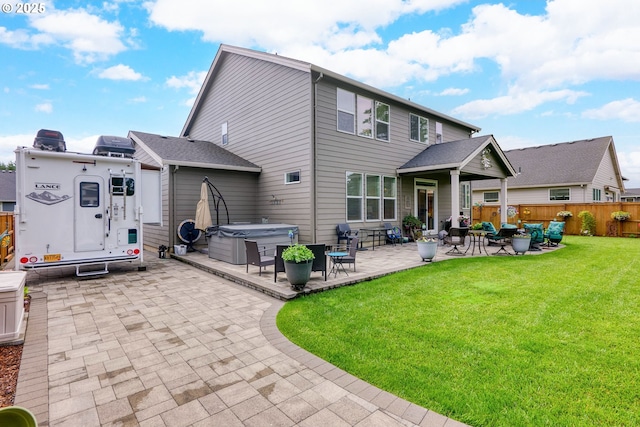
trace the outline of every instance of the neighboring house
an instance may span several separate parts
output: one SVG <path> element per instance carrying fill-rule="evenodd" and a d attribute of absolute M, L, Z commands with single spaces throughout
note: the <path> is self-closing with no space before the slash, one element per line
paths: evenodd
<path fill-rule="evenodd" d="M 492 178 L 500 179 L 504 184 L 515 172 L 492 135 L 473 137 L 480 128 L 309 63 L 222 44 L 214 60 L 179 138 L 163 138 L 156 135 L 134 132 L 129 133 L 140 149 L 137 153 L 144 163 L 163 171 L 162 197 L 164 212 L 161 223 L 145 227 L 145 238 L 156 235 L 151 244 L 166 244 L 161 237 L 168 230 L 168 244 L 175 242 L 175 227 L 186 217 L 195 215 L 202 175 L 212 178 L 233 213 L 231 222 L 269 218 L 269 223 L 287 223 L 298 225 L 300 242 L 329 242 L 336 241 L 336 224 L 347 222 L 354 229 L 377 227 L 386 222 L 400 226 L 404 215 L 415 214 L 434 232 L 440 230 L 445 220 L 471 209 L 469 187 L 464 182 Z M 181 163 L 176 153 L 196 143 L 207 154 L 206 143 L 218 153 L 234 153 L 233 161 L 223 167 L 204 155 Z"/>
<path fill-rule="evenodd" d="M 621 201 L 626 202 L 640 202 L 640 188 L 627 188 L 621 196 Z"/>
<path fill-rule="evenodd" d="M 530 204 L 612 202 L 621 201 L 621 194 L 624 190 L 624 184 L 612 136 L 511 150 L 503 152 L 518 174 L 514 177 L 508 178 L 508 187 L 507 200 L 509 204 Z M 500 187 L 497 179 L 473 182 L 472 193 L 474 203 L 497 204 Z"/>
<path fill-rule="evenodd" d="M 16 204 L 16 175 L 14 171 L 8 170 L 0 170 L 0 211 L 5 212 L 13 212 Z"/>

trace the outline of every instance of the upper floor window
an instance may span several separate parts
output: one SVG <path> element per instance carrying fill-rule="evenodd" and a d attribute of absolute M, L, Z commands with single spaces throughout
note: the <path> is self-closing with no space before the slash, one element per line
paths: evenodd
<path fill-rule="evenodd" d="M 551 201 L 570 200 L 570 189 L 568 188 L 560 188 L 556 189 L 550 189 L 549 192 L 549 200 Z"/>
<path fill-rule="evenodd" d="M 436 144 L 442 143 L 443 141 L 443 127 L 442 123 L 436 121 L 435 126 L 436 140 Z"/>
<path fill-rule="evenodd" d="M 338 113 L 337 121 L 338 130 L 344 132 L 355 134 L 355 115 L 356 109 L 355 98 L 355 94 L 338 88 L 337 91 L 337 115 Z"/>
<path fill-rule="evenodd" d="M 410 114 L 410 140 L 424 143 L 428 143 L 428 126 L 429 122 L 428 119 L 414 114 Z"/>
<path fill-rule="evenodd" d="M 373 137 L 373 103 L 372 99 L 367 98 L 357 94 L 357 132 L 358 136 L 361 136 L 371 138 Z"/>
<path fill-rule="evenodd" d="M 375 117 L 376 121 L 376 139 L 387 141 L 389 141 L 389 132 L 390 112 L 389 105 L 376 101 L 375 103 L 376 113 Z"/>

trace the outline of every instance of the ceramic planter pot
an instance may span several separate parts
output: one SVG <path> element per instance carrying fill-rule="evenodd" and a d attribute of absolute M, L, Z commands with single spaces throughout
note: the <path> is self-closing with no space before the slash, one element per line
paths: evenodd
<path fill-rule="evenodd" d="M 438 242 L 417 242 L 418 252 L 423 261 L 427 261 L 430 262 L 435 256 L 437 252 Z"/>
<path fill-rule="evenodd" d="M 290 261 L 285 261 L 284 263 L 286 276 L 291 285 L 293 289 L 298 290 L 302 290 L 308 281 L 309 281 L 313 264 L 313 260 L 307 260 L 309 261 L 297 263 Z"/>
<path fill-rule="evenodd" d="M 531 237 L 513 237 L 512 240 L 512 245 L 513 249 L 516 254 L 520 253 L 523 254 L 528 250 L 529 250 L 531 239 Z"/>

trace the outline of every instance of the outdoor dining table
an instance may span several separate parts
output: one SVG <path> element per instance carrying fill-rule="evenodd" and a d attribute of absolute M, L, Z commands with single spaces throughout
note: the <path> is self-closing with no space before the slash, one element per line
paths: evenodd
<path fill-rule="evenodd" d="M 348 256 L 348 252 L 333 251 L 326 254 L 330 257 L 332 263 L 332 267 L 329 273 L 329 276 L 332 272 L 334 274 L 334 278 L 337 277 L 338 272 L 341 270 L 348 276 L 347 272 L 343 265 L 342 260 L 344 257 Z"/>
<path fill-rule="evenodd" d="M 465 255 L 470 248 L 472 251 L 472 255 L 474 255 L 476 247 L 481 255 L 484 249 L 485 256 L 487 254 L 486 250 L 485 241 L 485 237 L 488 231 L 482 230 L 469 230 L 468 235 L 470 236 L 470 240 L 469 245 L 465 251 Z"/>
<path fill-rule="evenodd" d="M 360 228 L 360 231 L 364 231 L 368 234 L 370 233 L 372 237 L 372 250 L 375 250 L 375 244 L 376 236 L 378 239 L 378 246 L 381 246 L 380 241 L 381 237 L 387 238 L 386 237 L 387 229 L 383 227 L 369 227 L 365 228 Z M 361 245 L 364 239 L 364 237 L 361 241 Z"/>

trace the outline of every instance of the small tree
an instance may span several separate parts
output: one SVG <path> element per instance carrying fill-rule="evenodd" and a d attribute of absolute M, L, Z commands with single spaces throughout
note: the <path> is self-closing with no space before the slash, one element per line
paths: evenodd
<path fill-rule="evenodd" d="M 595 218 L 591 212 L 587 211 L 581 211 L 578 215 L 579 219 L 580 217 L 582 221 L 581 234 L 586 235 L 590 235 L 590 236 L 595 234 L 596 226 L 596 222 Z"/>

